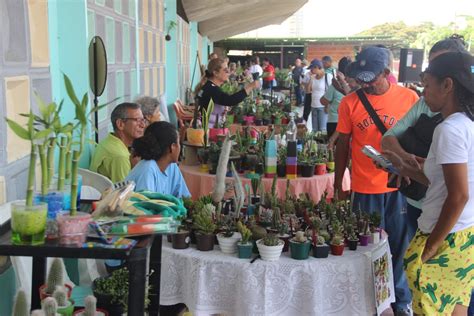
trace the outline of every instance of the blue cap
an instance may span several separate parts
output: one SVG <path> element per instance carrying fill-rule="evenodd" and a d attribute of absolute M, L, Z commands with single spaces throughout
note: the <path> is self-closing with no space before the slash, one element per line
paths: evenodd
<path fill-rule="evenodd" d="M 388 67 L 388 63 L 389 57 L 387 49 L 383 48 L 375 47 L 368 47 L 360 52 L 356 57 L 356 60 L 351 71 L 354 76 L 354 78 L 363 82 L 368 83 L 376 79 L 377 76 L 381 73 Z"/>
<path fill-rule="evenodd" d="M 321 68 L 323 68 L 323 66 L 322 62 L 318 59 L 313 59 L 308 67 L 308 69 L 311 69 L 316 67 Z"/>

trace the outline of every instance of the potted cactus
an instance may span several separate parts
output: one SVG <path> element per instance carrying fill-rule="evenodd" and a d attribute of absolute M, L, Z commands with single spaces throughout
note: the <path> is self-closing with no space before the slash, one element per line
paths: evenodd
<path fill-rule="evenodd" d="M 235 231 L 236 227 L 234 225 L 233 220 L 230 216 L 226 216 L 224 227 L 224 232 L 217 234 L 218 243 L 222 252 L 226 254 L 232 254 L 237 252 L 237 243 L 241 238 L 241 234 Z"/>
<path fill-rule="evenodd" d="M 353 250 L 353 251 L 357 250 L 357 246 L 359 241 L 359 238 L 358 238 L 356 233 L 354 229 L 352 228 L 350 232 L 348 234 L 348 244 L 349 250 Z"/>
<path fill-rule="evenodd" d="M 237 243 L 238 253 L 238 257 L 242 259 L 247 259 L 251 257 L 252 251 L 252 244 L 250 241 L 252 234 L 251 230 L 244 225 L 241 221 L 238 221 L 236 226 L 238 231 L 239 231 L 241 236 L 241 240 Z"/>
<path fill-rule="evenodd" d="M 39 287 L 39 291 L 40 295 L 40 299 L 43 300 L 47 297 L 51 297 L 58 286 L 66 287 L 67 291 L 67 297 L 70 298 L 72 291 L 72 287 L 69 285 L 64 283 L 64 270 L 63 263 L 61 258 L 54 258 L 49 270 L 47 278 L 47 283 Z"/>
<path fill-rule="evenodd" d="M 382 229 L 380 227 L 381 219 L 381 215 L 377 212 L 375 212 L 370 215 L 370 220 L 371 224 L 370 226 L 372 237 L 372 243 L 377 244 L 380 242 L 381 234 Z"/>
<path fill-rule="evenodd" d="M 193 213 L 193 227 L 196 231 L 196 239 L 197 249 L 201 251 L 208 251 L 213 250 L 214 246 L 214 241 L 215 235 L 216 225 L 213 220 L 212 212 L 211 208 L 214 209 L 216 208 L 211 204 L 206 204 L 204 208 L 197 212 Z"/>
<path fill-rule="evenodd" d="M 332 239 L 331 240 L 331 246 L 330 244 L 331 250 L 331 254 L 336 256 L 340 256 L 343 254 L 344 246 L 344 240 L 342 236 L 340 235 L 334 235 Z"/>
<path fill-rule="evenodd" d="M 108 312 L 102 309 L 100 309 L 96 308 L 97 300 L 93 295 L 90 295 L 85 298 L 84 303 L 84 307 L 86 308 L 75 311 L 73 315 L 78 316 L 109 316 Z"/>
<path fill-rule="evenodd" d="M 310 242 L 303 231 L 299 231 L 295 233 L 295 237 L 293 237 L 290 241 L 290 246 L 291 258 L 298 260 L 304 260 L 308 258 L 311 244 Z"/>
<path fill-rule="evenodd" d="M 326 244 L 325 240 L 326 241 L 324 236 L 320 234 L 320 235 L 317 236 L 317 241 L 313 241 L 313 256 L 316 258 L 327 258 L 329 253 L 330 247 Z"/>
<path fill-rule="evenodd" d="M 15 298 L 13 309 L 13 314 L 11 315 L 18 316 L 28 316 L 30 315 L 29 310 L 30 312 L 30 308 L 29 303 L 24 290 L 20 289 L 17 293 L 17 294 Z"/>
<path fill-rule="evenodd" d="M 270 261 L 277 261 L 281 255 L 284 244 L 284 242 L 278 238 L 277 234 L 267 234 L 264 238 L 257 241 L 257 245 L 260 255 L 263 260 Z"/>
<path fill-rule="evenodd" d="M 64 316 L 72 316 L 74 309 L 74 301 L 71 299 L 67 297 L 67 291 L 65 287 L 63 286 L 57 286 L 55 291 L 53 293 L 53 298 L 56 300 L 57 304 L 57 313 Z"/>
<path fill-rule="evenodd" d="M 6 119 L 8 125 L 15 134 L 22 139 L 30 141 L 31 147 L 28 175 L 26 194 L 26 200 L 11 203 L 11 217 L 12 243 L 22 245 L 36 245 L 44 243 L 47 215 L 47 204 L 43 202 L 34 203 L 34 193 L 35 171 L 38 149 L 38 142 L 46 137 L 50 134 L 50 130 L 37 131 L 34 126 L 34 116 L 31 111 L 28 116 L 27 128 L 22 127 L 19 123 L 9 119 Z M 42 165 L 42 182 L 45 182 L 47 175 L 47 170 L 46 165 Z"/>
<path fill-rule="evenodd" d="M 361 232 L 359 236 L 360 245 L 363 246 L 367 246 L 372 235 L 370 229 L 369 219 L 369 215 L 370 214 L 366 213 L 362 215 L 362 223 L 363 223 Z"/>
<path fill-rule="evenodd" d="M 46 297 L 42 302 L 42 310 L 44 314 L 44 316 L 59 316 L 59 314 L 57 312 L 57 304 L 56 300 L 52 297 Z"/>
<path fill-rule="evenodd" d="M 276 227 L 276 228 L 278 232 L 278 237 L 284 242 L 284 246 L 282 252 L 287 252 L 289 249 L 289 244 L 290 236 L 288 233 L 289 229 L 289 225 L 287 221 L 286 220 L 282 220 Z"/>

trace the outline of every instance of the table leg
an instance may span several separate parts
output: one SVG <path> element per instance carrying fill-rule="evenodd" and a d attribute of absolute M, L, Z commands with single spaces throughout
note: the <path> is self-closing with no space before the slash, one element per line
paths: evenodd
<path fill-rule="evenodd" d="M 45 283 L 46 269 L 46 257 L 33 257 L 32 272 L 32 280 L 31 303 L 31 309 L 41 309 L 41 302 L 39 294 L 39 287 Z"/>
<path fill-rule="evenodd" d="M 144 306 L 145 302 L 146 272 L 146 257 L 135 260 L 128 261 L 129 277 L 129 284 L 128 307 L 128 315 L 133 316 L 141 316 L 145 315 L 145 310 Z"/>
<path fill-rule="evenodd" d="M 156 235 L 153 242 L 150 253 L 150 270 L 154 270 L 149 279 L 149 282 L 151 286 L 150 296 L 149 315 L 151 316 L 155 316 L 159 314 L 160 302 L 160 290 L 161 268 L 162 244 L 162 235 Z"/>

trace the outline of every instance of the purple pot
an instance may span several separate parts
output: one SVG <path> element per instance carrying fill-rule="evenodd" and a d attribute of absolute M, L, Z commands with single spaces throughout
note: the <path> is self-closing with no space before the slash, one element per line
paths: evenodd
<path fill-rule="evenodd" d="M 370 239 L 371 235 L 361 235 L 363 234 L 359 235 L 359 241 L 361 246 L 367 246 L 369 242 L 369 237 Z"/>

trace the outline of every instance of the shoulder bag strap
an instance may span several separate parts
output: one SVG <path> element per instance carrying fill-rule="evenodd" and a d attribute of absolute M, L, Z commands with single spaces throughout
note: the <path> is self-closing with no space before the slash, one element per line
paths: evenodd
<path fill-rule="evenodd" d="M 372 119 L 379 130 L 382 134 L 383 135 L 386 133 L 387 129 L 383 123 L 370 103 L 362 89 L 358 89 L 356 92 L 364 107 Z"/>

